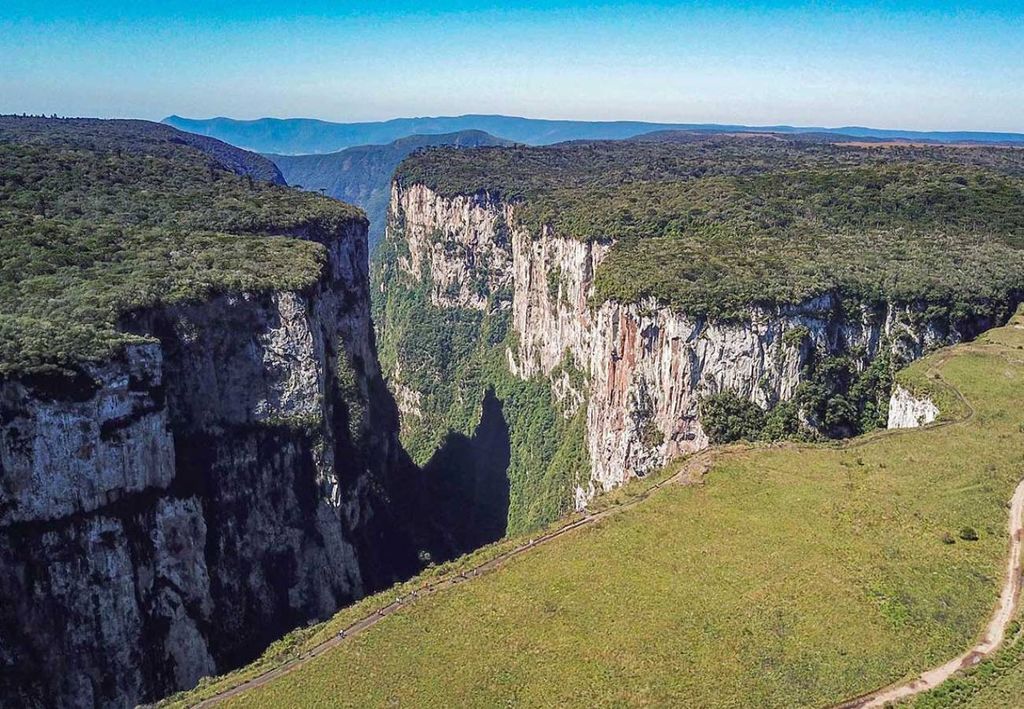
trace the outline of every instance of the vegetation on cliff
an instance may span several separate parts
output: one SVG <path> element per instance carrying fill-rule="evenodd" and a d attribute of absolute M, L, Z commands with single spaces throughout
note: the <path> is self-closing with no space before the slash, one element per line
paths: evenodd
<path fill-rule="evenodd" d="M 1005 571 L 1007 503 L 1019 479 L 1021 434 L 1018 393 L 1024 385 L 1024 316 L 1009 326 L 920 360 L 899 376 L 901 383 L 955 408 L 943 409 L 944 427 L 876 434 L 839 446 L 792 446 L 719 450 L 700 486 L 667 485 L 637 507 L 541 546 L 493 571 L 435 595 L 427 596 L 274 682 L 231 699 L 229 706 L 306 705 L 341 696 L 358 705 L 458 703 L 587 706 L 613 704 L 725 706 L 825 706 L 916 675 L 959 654 L 974 642 L 988 619 Z M 1019 638 L 989 662 L 920 701 L 920 706 L 1016 706 L 1021 685 Z M 373 599 L 296 642 L 288 657 L 295 657 L 367 612 L 416 587 L 416 582 Z M 956 539 L 957 530 L 969 526 L 977 530 L 977 541 Z M 651 483 L 638 481 L 613 495 L 621 499 Z"/>
<path fill-rule="evenodd" d="M 509 372 L 505 351 L 510 342 L 510 293 L 491 293 L 485 311 L 436 307 L 430 303 L 430 278 L 411 283 L 396 273 L 400 240 L 385 240 L 378 251 L 377 263 L 383 288 L 374 289 L 374 308 L 379 330 L 379 355 L 384 372 L 394 372 L 401 367 L 400 384 L 420 394 L 415 412 L 408 410 L 402 419 L 402 443 L 415 462 L 425 466 L 451 435 L 471 436 L 481 416 L 481 405 L 489 389 L 497 396 L 509 435 L 507 533 L 520 533 L 550 522 L 571 509 L 574 486 L 586 483 L 590 467 L 585 442 L 585 406 L 566 418 L 546 379 L 536 377 L 525 381 Z M 402 391 L 395 396 L 401 403 Z"/>
<path fill-rule="evenodd" d="M 59 120 L 0 117 L 0 374 L 38 372 L 65 368 L 81 361 L 108 358 L 120 345 L 140 339 L 119 330 L 119 318 L 130 310 L 206 298 L 215 293 L 302 289 L 314 283 L 321 273 L 326 251 L 319 243 L 354 221 L 366 221 L 361 211 L 320 196 L 304 194 L 257 178 L 278 175 L 263 158 L 199 136 L 188 136 L 166 126 L 137 121 Z"/>
<path fill-rule="evenodd" d="M 422 183 L 445 195 L 487 193 L 519 204 L 518 220 L 535 234 L 545 225 L 562 237 L 617 240 L 598 272 L 596 299 L 639 302 L 649 298 L 693 315 L 740 317 L 750 305 L 792 305 L 826 293 L 841 295 L 849 303 L 928 302 L 951 311 L 954 321 L 1004 306 L 1010 293 L 1024 291 L 1024 153 L 1013 149 L 932 147 L 870 147 L 796 142 L 767 137 L 712 137 L 686 142 L 577 143 L 545 148 L 486 148 L 470 151 L 430 150 L 406 159 L 395 175 L 400 184 Z"/>
<path fill-rule="evenodd" d="M 886 427 L 888 416 L 888 402 L 892 388 L 894 364 L 890 350 L 883 345 L 876 357 L 865 366 L 861 366 L 861 353 L 825 356 L 814 351 L 801 374 L 801 381 L 790 400 L 777 402 L 766 410 L 729 390 L 709 396 L 701 402 L 700 411 L 702 425 L 712 444 L 730 443 L 741 440 L 754 441 L 775 441 L 788 438 L 814 439 L 823 436 L 831 438 L 845 438 Z"/>

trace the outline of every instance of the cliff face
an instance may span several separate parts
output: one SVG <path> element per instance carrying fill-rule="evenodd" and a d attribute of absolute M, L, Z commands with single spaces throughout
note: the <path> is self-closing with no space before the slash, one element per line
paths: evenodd
<path fill-rule="evenodd" d="M 891 429 L 902 428 L 916 428 L 933 422 L 938 418 L 939 409 L 929 397 L 918 397 L 902 386 L 895 385 L 890 400 L 887 427 Z"/>
<path fill-rule="evenodd" d="M 123 329 L 155 336 L 159 343 L 128 346 L 113 361 L 83 366 L 76 375 L 9 378 L 0 383 L 0 593 L 0 696 L 13 704 L 130 706 L 192 685 L 201 677 L 245 662 L 288 629 L 334 612 L 339 606 L 416 568 L 413 545 L 400 523 L 405 477 L 412 469 L 397 443 L 397 415 L 380 379 L 369 316 L 365 223 L 352 222 L 338 233 L 313 236 L 328 248 L 328 260 L 320 280 L 307 290 L 217 296 L 204 302 L 148 309 L 123 318 Z"/>
<path fill-rule="evenodd" d="M 581 507 L 596 491 L 609 489 L 630 478 L 653 471 L 675 457 L 709 445 L 698 404 L 703 397 L 726 391 L 766 408 L 792 398 L 813 358 L 849 355 L 861 370 L 881 354 L 912 360 L 931 347 L 954 342 L 971 333 L 960 332 L 947 321 L 924 317 L 924 308 L 886 303 L 874 308 L 851 308 L 829 295 L 796 306 L 772 309 L 754 308 L 740 321 L 716 321 L 684 314 L 650 301 L 640 303 L 594 302 L 594 274 L 612 246 L 611 239 L 583 241 L 558 237 L 545 227 L 535 234 L 517 223 L 515 207 L 482 195 L 444 197 L 419 184 L 393 188 L 391 221 L 397 256 L 388 287 L 425 283 L 431 306 L 442 309 L 510 310 L 512 336 L 505 340 L 507 367 L 516 377 L 546 377 L 566 417 L 586 406 L 586 442 L 591 468 L 589 478 L 575 487 L 575 504 Z M 419 416 L 425 394 L 408 381 L 406 364 L 399 359 L 389 376 L 403 392 L 404 416 Z M 978 330 L 992 324 L 978 321 Z"/>

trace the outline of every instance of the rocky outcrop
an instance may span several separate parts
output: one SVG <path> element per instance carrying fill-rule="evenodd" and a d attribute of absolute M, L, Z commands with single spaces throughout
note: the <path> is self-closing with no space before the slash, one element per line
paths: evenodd
<path fill-rule="evenodd" d="M 403 519 L 402 495 L 412 469 L 397 443 L 397 413 L 380 378 L 370 322 L 365 223 L 354 220 L 338 233 L 300 235 L 323 242 L 329 255 L 320 281 L 301 292 L 241 293 L 133 313 L 121 325 L 151 341 L 128 347 L 112 361 L 84 365 L 74 374 L 13 378 L 0 382 L 0 603 L 0 694 L 9 705 L 129 706 L 193 685 L 199 678 L 247 662 L 286 630 L 333 613 L 339 606 L 414 570 L 418 562 Z"/>
<path fill-rule="evenodd" d="M 929 397 L 917 397 L 908 390 L 897 384 L 894 388 L 889 404 L 887 428 L 891 429 L 908 428 L 915 428 L 934 422 L 938 417 L 939 409 Z"/>
<path fill-rule="evenodd" d="M 473 309 L 510 308 L 513 337 L 508 338 L 508 369 L 522 378 L 547 376 L 568 417 L 580 406 L 587 406 L 587 446 L 592 467 L 590 483 L 575 492 L 578 506 L 592 495 L 659 468 L 674 457 L 709 445 L 697 408 L 702 397 L 727 390 L 766 408 L 792 398 L 811 356 L 851 354 L 863 368 L 885 349 L 909 361 L 931 347 L 960 340 L 965 335 L 947 322 L 924 316 L 924 307 L 893 304 L 849 308 L 831 294 L 788 308 L 752 308 L 742 321 L 716 321 L 688 315 L 649 301 L 640 303 L 594 302 L 596 271 L 614 242 L 602 235 L 587 241 L 561 238 L 546 227 L 535 233 L 517 221 L 516 207 L 484 194 L 444 197 L 421 184 L 397 185 L 393 189 L 390 220 L 400 278 L 429 285 L 429 299 L 435 307 Z M 403 388 L 405 401 L 420 401 L 422 396 L 401 379 L 401 361 L 389 378 Z"/>
<path fill-rule="evenodd" d="M 389 220 L 396 225 L 403 241 L 403 253 L 398 258 L 398 268 L 416 280 L 429 278 L 431 302 L 436 306 L 482 310 L 487 306 L 488 295 L 513 285 L 513 259 L 509 229 L 513 208 L 486 196 L 456 196 L 448 199 L 442 198 L 421 185 L 415 185 L 401 192 L 394 186 L 392 193 L 392 214 Z"/>

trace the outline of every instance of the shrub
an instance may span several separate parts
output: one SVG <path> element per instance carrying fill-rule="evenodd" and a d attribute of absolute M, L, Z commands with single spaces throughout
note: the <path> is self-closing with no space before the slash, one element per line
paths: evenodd
<path fill-rule="evenodd" d="M 765 417 L 764 427 L 761 432 L 761 438 L 768 441 L 774 441 L 795 436 L 800 432 L 799 410 L 795 402 L 785 401 L 777 404 L 768 411 Z"/>
<path fill-rule="evenodd" d="M 699 405 L 702 425 L 711 442 L 716 444 L 732 442 L 740 440 L 755 440 L 761 437 L 765 427 L 765 412 L 760 407 L 731 391 L 726 391 L 706 397 Z"/>
<path fill-rule="evenodd" d="M 782 342 L 789 347 L 800 347 L 810 336 L 810 330 L 806 327 L 801 325 L 790 329 L 785 332 L 782 337 Z"/>
<path fill-rule="evenodd" d="M 976 541 L 980 538 L 977 532 L 974 528 L 969 526 L 966 526 L 961 529 L 959 533 L 959 537 L 963 540 L 968 541 Z"/>

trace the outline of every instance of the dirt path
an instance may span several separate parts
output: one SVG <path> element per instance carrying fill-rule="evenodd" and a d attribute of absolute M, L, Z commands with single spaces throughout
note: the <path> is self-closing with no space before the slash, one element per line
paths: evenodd
<path fill-rule="evenodd" d="M 838 709 L 866 709 L 884 706 L 888 703 L 904 699 L 936 687 L 959 671 L 977 664 L 997 649 L 1003 641 L 1007 627 L 1014 617 L 1020 597 L 1022 578 L 1022 567 L 1021 554 L 1024 535 L 1024 480 L 1017 487 L 1011 501 L 1009 517 L 1010 547 L 1006 577 L 996 609 L 978 643 L 964 653 L 940 666 L 928 670 L 909 682 L 876 691 L 838 705 Z"/>

